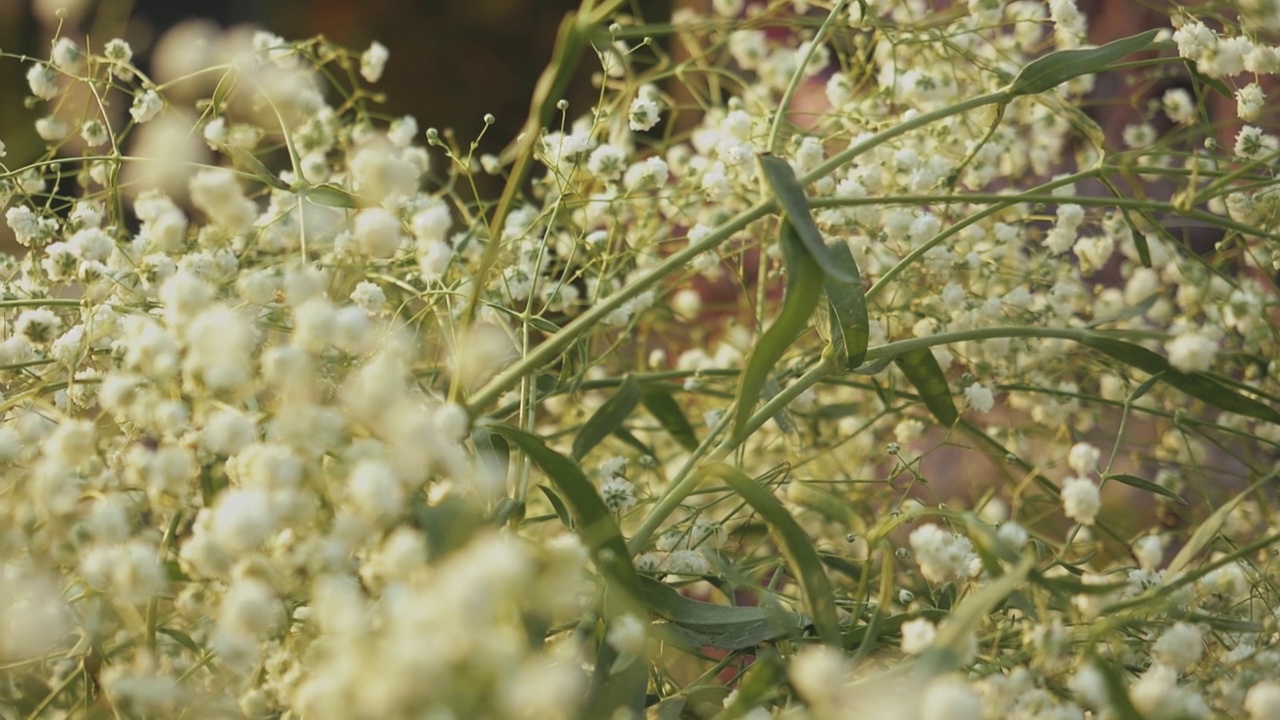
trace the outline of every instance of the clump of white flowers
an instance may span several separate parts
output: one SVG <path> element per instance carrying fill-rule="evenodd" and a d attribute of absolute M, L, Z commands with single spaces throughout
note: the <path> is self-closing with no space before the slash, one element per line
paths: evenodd
<path fill-rule="evenodd" d="M 678 11 L 667 25 L 588 12 L 566 25 L 564 55 L 593 65 L 597 102 L 587 109 L 539 97 L 541 119 L 504 154 L 480 156 L 412 115 L 387 119 L 353 83 L 378 83 L 392 54 L 376 41 L 363 51 L 236 30 L 187 42 L 153 74 L 135 66 L 129 42 L 58 35 L 45 58 L 21 58 L 35 146 L 0 143 L 0 202 L 17 251 L 0 265 L 0 715 L 354 718 L 742 717 L 835 720 L 850 713 L 925 718 L 1280 717 L 1276 512 L 1267 496 L 1280 437 L 1276 318 L 1280 182 L 1266 76 L 1280 71 L 1274 9 L 1244 2 L 1240 19 L 1184 7 L 1149 54 L 1090 66 L 1092 22 L 1072 0 L 970 0 L 960 13 L 929 13 L 921 2 L 714 3 L 713 18 Z M 1134 91 L 1120 137 L 1106 137 L 1078 110 L 1096 84 Z M 1021 67 L 1050 67 L 1074 57 L 1057 86 L 1018 95 Z M 460 194 L 480 171 L 512 183 L 502 202 Z M 677 33 L 696 56 L 675 66 L 648 38 Z M 1095 83 L 1093 74 L 1119 64 L 1135 78 Z M 819 26 L 795 14 L 842 9 Z"/>

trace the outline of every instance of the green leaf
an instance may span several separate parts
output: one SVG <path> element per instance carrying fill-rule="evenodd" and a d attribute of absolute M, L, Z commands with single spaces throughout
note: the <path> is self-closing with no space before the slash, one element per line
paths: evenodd
<path fill-rule="evenodd" d="M 703 466 L 698 472 L 718 476 L 743 500 L 759 514 L 768 527 L 770 535 L 800 587 L 805 606 L 811 615 L 819 637 L 830 647 L 840 648 L 842 644 L 833 588 L 818 554 L 809 538 L 773 494 L 734 467 L 721 462 L 713 462 Z"/>
<path fill-rule="evenodd" d="M 1001 602 L 1025 582 L 1034 564 L 1034 555 L 1029 553 L 1024 555 L 1018 565 L 962 600 L 938 629 L 933 645 L 922 659 L 922 669 L 928 674 L 946 673 L 959 667 L 966 653 L 971 635 L 979 630 L 983 622 Z"/>
<path fill-rule="evenodd" d="M 844 358 L 843 368 L 854 369 L 861 364 L 866 353 L 869 341 L 869 320 L 865 297 L 858 267 L 848 246 L 841 242 L 829 248 L 836 263 L 854 278 L 854 282 L 844 282 L 829 273 L 824 274 L 823 283 L 828 302 L 828 311 L 831 316 L 830 328 L 832 344 Z"/>
<path fill-rule="evenodd" d="M 740 380 L 735 400 L 732 437 L 739 441 L 744 438 L 747 422 L 773 368 L 805 328 L 819 300 L 822 272 L 818 265 L 804 249 L 791 223 L 784 218 L 780 228 L 780 241 L 788 274 L 785 296 L 778 316 L 753 347 Z"/>
<path fill-rule="evenodd" d="M 831 520 L 840 524 L 860 534 L 867 532 L 864 521 L 853 509 L 848 502 L 818 487 L 814 483 L 797 480 L 793 480 L 788 490 L 788 499 L 796 504 L 819 513 Z"/>
<path fill-rule="evenodd" d="M 939 422 L 946 427 L 953 426 L 959 417 L 953 402 L 950 389 L 947 380 L 930 349 L 921 347 L 898 356 L 895 360 L 899 368 L 915 388 L 925 405 Z"/>
<path fill-rule="evenodd" d="M 1177 501 L 1182 504 L 1186 505 L 1187 501 L 1176 493 L 1154 482 L 1129 474 L 1105 474 L 1104 479 L 1111 480 Z"/>
<path fill-rule="evenodd" d="M 771 154 L 759 155 L 760 165 L 766 180 L 777 197 L 784 212 L 784 218 L 792 223 L 805 248 L 825 274 L 849 285 L 862 285 L 854 264 L 852 273 L 848 264 L 841 262 L 827 245 L 813 219 L 803 187 L 799 183 L 790 165 L 786 160 Z"/>
<path fill-rule="evenodd" d="M 639 576 L 640 598 L 654 614 L 682 625 L 713 629 L 719 627 L 762 621 L 779 620 L 779 614 L 761 606 L 740 606 L 722 605 L 694 600 L 680 594 L 677 590 L 666 584 L 645 576 Z M 800 616 L 792 616 L 789 621 L 797 620 Z"/>
<path fill-rule="evenodd" d="M 1221 506 L 1200 524 L 1187 542 L 1168 565 L 1166 576 L 1171 578 L 1176 576 L 1189 566 L 1190 562 L 1214 541 L 1231 513 L 1244 499 L 1260 487 L 1274 479 L 1274 475 L 1267 475 L 1253 483 L 1243 491 Z"/>
<path fill-rule="evenodd" d="M 291 187 L 273 173 L 249 151 L 239 147 L 232 147 L 231 151 L 234 161 L 243 166 L 263 183 L 275 189 L 293 192 Z"/>
<path fill-rule="evenodd" d="M 631 376 L 626 376 L 616 393 L 597 409 L 582 427 L 574 441 L 572 448 L 572 457 L 579 462 L 590 450 L 623 425 L 640 402 L 642 393 L 640 384 Z"/>
<path fill-rule="evenodd" d="M 360 206 L 355 196 L 346 190 L 332 183 L 326 183 L 314 186 L 301 186 L 296 189 L 297 193 L 307 200 L 317 205 L 350 209 L 358 208 Z"/>
<path fill-rule="evenodd" d="M 637 577 L 618 525 L 590 482 L 574 462 L 546 446 L 538 437 L 508 425 L 492 425 L 489 432 L 503 437 L 520 449 L 541 469 L 566 499 L 576 524 L 576 531 L 590 551 L 597 566 L 607 578 L 621 584 L 633 597 L 638 593 Z"/>
<path fill-rule="evenodd" d="M 1153 375 L 1159 375 L 1163 381 L 1189 395 L 1223 410 L 1275 423 L 1280 423 L 1280 413 L 1269 406 L 1232 390 L 1204 373 L 1184 373 L 1173 368 L 1164 357 L 1141 346 L 1120 340 L 1096 332 L 1084 335 L 1080 342 L 1086 346 L 1099 351 L 1126 364 Z"/>
<path fill-rule="evenodd" d="M 180 645 L 198 656 L 203 654 L 203 650 L 190 636 L 183 632 L 169 627 L 157 627 L 156 631 L 173 639 Z"/>
<path fill-rule="evenodd" d="M 671 391 L 661 384 L 653 383 L 644 385 L 641 401 L 644 406 L 673 438 L 687 450 L 693 451 L 698 447 L 699 443 L 694 429 L 675 400 Z"/>
<path fill-rule="evenodd" d="M 1106 688 L 1108 705 L 1117 720 L 1145 720 L 1144 716 L 1132 704 L 1122 673 L 1122 669 L 1113 662 L 1104 660 L 1095 654 L 1091 654 L 1090 662 L 1101 675 Z"/>
<path fill-rule="evenodd" d="M 1145 49 L 1159 32 L 1155 29 L 1136 35 L 1119 39 L 1098 47 L 1063 50 L 1056 51 L 1032 61 L 1021 70 L 1006 89 L 1012 97 L 1037 94 L 1050 90 L 1063 83 L 1080 76 L 1098 73 L 1105 70 L 1116 61 L 1132 53 Z"/>
<path fill-rule="evenodd" d="M 538 489 L 545 495 L 552 506 L 554 511 L 566 528 L 572 529 L 574 525 L 571 514 L 561 498 L 551 489 L 542 485 L 537 485 Z"/>
<path fill-rule="evenodd" d="M 1188 60 L 1183 63 L 1189 76 L 1198 83 L 1209 87 L 1225 98 L 1234 101 L 1236 100 L 1235 94 L 1224 82 L 1219 79 L 1208 76 L 1200 72 L 1198 68 L 1198 63 L 1194 61 Z"/>

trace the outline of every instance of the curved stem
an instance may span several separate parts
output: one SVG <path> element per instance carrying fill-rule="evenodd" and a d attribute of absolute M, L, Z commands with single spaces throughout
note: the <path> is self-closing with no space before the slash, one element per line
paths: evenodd
<path fill-rule="evenodd" d="M 705 463 L 724 459 L 761 426 L 789 404 L 799 395 L 835 371 L 837 366 L 831 357 L 824 355 L 818 363 L 772 398 L 757 412 L 748 419 L 741 437 L 727 437 L 707 455 L 706 451 L 715 435 L 727 428 L 732 412 L 726 412 L 716 429 L 688 459 L 628 542 L 628 548 L 633 556 L 644 549 L 653 535 L 662 524 L 696 488 L 703 476 L 694 469 Z"/>
<path fill-rule="evenodd" d="M 819 28 L 806 52 L 804 57 L 794 72 L 780 101 L 772 121 L 765 147 L 772 153 L 778 153 L 782 126 L 789 110 L 794 95 L 805 75 L 805 70 L 830 31 L 836 18 L 843 12 L 848 0 L 839 0 Z"/>

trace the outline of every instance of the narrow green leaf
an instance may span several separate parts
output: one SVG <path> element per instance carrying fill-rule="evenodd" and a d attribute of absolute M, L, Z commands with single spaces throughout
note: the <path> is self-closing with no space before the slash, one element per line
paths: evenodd
<path fill-rule="evenodd" d="M 234 160 L 243 166 L 263 183 L 273 188 L 288 191 L 292 191 L 291 187 L 273 173 L 249 151 L 238 147 L 232 147 L 231 152 Z"/>
<path fill-rule="evenodd" d="M 793 480 L 788 490 L 788 499 L 796 504 L 819 513 L 850 530 L 860 533 L 866 533 L 866 527 L 862 518 L 858 516 L 848 502 L 818 487 L 814 483 L 797 480 Z"/>
<path fill-rule="evenodd" d="M 1171 386 L 1191 396 L 1223 410 L 1275 423 L 1280 423 L 1280 413 L 1269 406 L 1232 390 L 1203 373 L 1184 373 L 1173 368 L 1164 357 L 1141 346 L 1096 333 L 1089 333 L 1080 340 L 1082 344 L 1150 374 L 1160 376 L 1162 380 Z"/>
<path fill-rule="evenodd" d="M 582 427 L 575 439 L 572 448 L 572 457 L 579 461 L 594 447 L 623 425 L 640 402 L 642 393 L 640 384 L 631 376 L 627 376 L 619 387 L 616 393 L 597 409 Z"/>
<path fill-rule="evenodd" d="M 684 448 L 691 451 L 697 448 L 699 443 L 694 429 L 673 397 L 672 392 L 662 384 L 653 383 L 644 385 L 641 401 L 644 406 L 673 438 Z"/>
<path fill-rule="evenodd" d="M 1198 83 L 1209 87 L 1225 98 L 1234 101 L 1236 100 L 1235 94 L 1222 80 L 1205 75 L 1199 71 L 1197 62 L 1188 59 L 1184 64 L 1189 76 Z"/>
<path fill-rule="evenodd" d="M 930 349 L 920 348 L 898 356 L 895 361 L 903 373 L 912 384 L 928 409 L 941 424 L 947 427 L 953 426 L 959 417 L 953 401 L 947 380 Z"/>
<path fill-rule="evenodd" d="M 703 466 L 698 472 L 719 477 L 743 500 L 759 514 L 768 527 L 770 535 L 799 585 L 806 608 L 811 615 L 819 637 L 830 647 L 841 648 L 841 632 L 836 609 L 834 591 L 818 554 L 809 538 L 773 494 L 737 469 L 722 462 L 713 462 Z"/>
<path fill-rule="evenodd" d="M 546 496 L 557 516 L 565 527 L 572 529 L 574 525 L 571 514 L 561 498 L 552 489 L 542 485 L 537 485 L 538 489 Z"/>
<path fill-rule="evenodd" d="M 821 269 L 801 244 L 799 238 L 790 222 L 784 218 L 780 228 L 780 240 L 788 275 L 784 300 L 778 316 L 753 347 L 740 380 L 735 401 L 732 437 L 738 440 L 743 439 L 747 422 L 773 368 L 805 328 L 819 300 L 821 283 Z"/>
<path fill-rule="evenodd" d="M 326 183 L 314 186 L 302 186 L 297 189 L 297 193 L 309 201 L 317 205 L 350 209 L 354 209 L 360 206 L 356 197 L 346 190 L 332 183 Z"/>
<path fill-rule="evenodd" d="M 1102 676 L 1106 689 L 1108 705 L 1117 720 L 1145 720 L 1144 716 L 1138 711 L 1131 701 L 1122 673 L 1122 669 L 1112 662 L 1104 660 L 1095 654 L 1089 659 L 1093 666 Z"/>
<path fill-rule="evenodd" d="M 1274 475 L 1267 475 L 1253 483 L 1243 491 L 1222 505 L 1199 525 L 1188 541 L 1171 561 L 1166 571 L 1166 577 L 1174 578 L 1189 566 L 1190 562 L 1215 540 L 1231 512 L 1249 495 L 1265 484 L 1274 480 Z"/>
<path fill-rule="evenodd" d="M 723 626 L 769 619 L 775 615 L 769 609 L 759 606 L 740 606 L 722 605 L 694 600 L 679 593 L 674 587 L 645 576 L 639 576 L 640 598 L 655 615 L 685 625 L 707 627 Z"/>
<path fill-rule="evenodd" d="M 576 463 L 548 447 L 536 436 L 507 425 L 492 425 L 489 432 L 503 437 L 520 449 L 539 467 L 565 498 L 576 522 L 576 531 L 591 552 L 597 566 L 606 577 L 621 584 L 634 597 L 638 592 L 637 578 L 618 525 L 592 485 Z"/>
<path fill-rule="evenodd" d="M 764 643 L 787 639 L 799 639 L 803 634 L 806 624 L 797 623 L 790 626 L 784 625 L 773 619 L 761 619 L 736 623 L 728 623 L 716 626 L 689 625 L 668 621 L 654 623 L 651 627 L 663 640 L 688 651 L 700 651 L 709 648 L 732 651 L 744 650 L 757 647 Z"/>
<path fill-rule="evenodd" d="M 1144 315 L 1155 303 L 1160 297 L 1160 293 L 1154 293 L 1149 296 L 1135 305 L 1129 306 L 1116 313 L 1104 318 L 1098 318 L 1084 326 L 1090 329 L 1096 328 L 1103 325 L 1115 323 Z"/>
<path fill-rule="evenodd" d="M 922 659 L 922 668 L 928 675 L 947 672 L 958 668 L 966 653 L 970 636 L 980 628 L 982 623 L 1001 602 L 1025 582 L 1034 564 L 1034 555 L 1029 553 L 1024 555 L 1018 565 L 961 601 L 938 629 L 933 645 Z"/>
<path fill-rule="evenodd" d="M 1032 61 L 1018 73 L 1008 87 L 1009 94 L 1014 97 L 1042 93 L 1074 78 L 1103 71 L 1118 60 L 1151 44 L 1158 31 L 1154 29 L 1137 35 L 1119 39 L 1098 47 L 1063 50 L 1056 51 Z"/>
<path fill-rule="evenodd" d="M 203 650 L 190 636 L 183 632 L 169 627 L 157 627 L 156 631 L 171 638 L 184 648 L 190 651 L 198 656 L 202 654 Z"/>
<path fill-rule="evenodd" d="M 805 248 L 825 273 L 848 285 L 862 284 L 856 273 L 856 264 L 851 274 L 847 264 L 841 263 L 825 242 L 813 219 L 803 187 L 799 183 L 790 165 L 785 159 L 769 154 L 759 156 L 760 165 L 766 180 L 777 197 L 784 211 L 784 218 L 792 223 Z"/>
<path fill-rule="evenodd" d="M 1187 501 L 1176 493 L 1154 482 L 1129 474 L 1119 473 L 1104 475 L 1105 479 L 1114 481 L 1168 498 L 1185 505 Z"/>
<path fill-rule="evenodd" d="M 869 320 L 865 297 L 859 270 L 851 252 L 845 243 L 840 242 L 829 248 L 836 264 L 854 278 L 854 282 L 844 282 L 829 273 L 824 274 L 823 283 L 828 302 L 828 310 L 832 317 L 830 324 L 831 342 L 844 356 L 843 368 L 848 369 L 858 368 L 865 356 L 869 341 Z"/>

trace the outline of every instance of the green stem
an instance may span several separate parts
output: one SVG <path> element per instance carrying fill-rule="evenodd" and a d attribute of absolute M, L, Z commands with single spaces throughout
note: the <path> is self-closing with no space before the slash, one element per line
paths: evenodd
<path fill-rule="evenodd" d="M 880 277 L 864 295 L 869 302 L 886 288 L 891 281 L 935 247 L 957 234 L 965 228 L 1015 205 L 1026 202 L 1025 196 L 1015 195 L 971 215 L 951 226 L 912 251 Z M 1036 191 L 1047 191 L 1094 175 L 1097 171 L 1089 170 L 1055 180 L 1035 188 Z M 1069 202 L 1071 198 L 1054 198 L 1061 202 Z"/>
<path fill-rule="evenodd" d="M 722 441 L 707 456 L 705 450 L 717 432 L 708 437 L 686 462 L 628 542 L 629 551 L 634 556 L 645 548 L 655 532 L 700 483 L 703 474 L 693 471 L 702 464 L 701 457 L 706 454 L 705 462 L 713 462 L 725 459 L 748 437 L 805 391 L 838 369 L 833 358 L 824 355 L 822 359 L 799 378 L 765 403 L 763 407 L 749 418 L 740 437 L 731 436 Z M 727 421 L 732 415 L 731 407 L 717 428 L 720 432 L 727 427 Z"/>
<path fill-rule="evenodd" d="M 673 254 L 618 292 L 601 300 L 506 370 L 500 373 L 469 398 L 466 404 L 469 414 L 474 418 L 527 375 L 556 357 L 580 337 L 593 329 L 612 311 L 685 266 L 696 255 L 713 249 L 737 232 L 778 209 L 778 199 L 771 197 L 758 202 L 722 224 L 702 239 Z M 887 129 L 838 153 L 816 168 L 798 179 L 802 186 L 825 176 L 860 155 L 910 131 L 983 106 L 1008 102 L 1010 98 L 1008 91 L 998 91 L 967 100 L 929 113 L 925 113 Z"/>
<path fill-rule="evenodd" d="M 832 27 L 835 20 L 844 10 L 848 0 L 839 0 L 833 8 L 815 35 L 803 59 L 794 72 L 782 97 L 772 120 L 770 131 L 765 147 L 772 153 L 778 154 L 782 126 L 787 114 L 794 95 L 805 76 L 805 70 Z"/>

